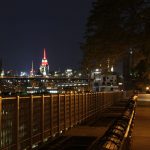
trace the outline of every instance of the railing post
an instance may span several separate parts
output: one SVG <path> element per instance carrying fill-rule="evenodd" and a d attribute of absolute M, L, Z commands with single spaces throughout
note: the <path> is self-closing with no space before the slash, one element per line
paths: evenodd
<path fill-rule="evenodd" d="M 89 118 L 90 120 L 93 112 L 93 109 L 91 105 L 92 105 L 92 93 L 90 93 L 89 98 L 89 111 L 90 109 L 89 114 Z"/>
<path fill-rule="evenodd" d="M 85 93 L 85 121 L 87 121 L 87 93 Z"/>
<path fill-rule="evenodd" d="M 64 132 L 66 132 L 66 94 L 64 92 Z"/>
<path fill-rule="evenodd" d="M 74 124 L 76 124 L 76 94 L 74 92 Z"/>
<path fill-rule="evenodd" d="M 30 149 L 32 149 L 32 140 L 33 126 L 33 95 L 31 95 L 30 100 Z"/>
<path fill-rule="evenodd" d="M 80 102 L 80 94 L 78 92 L 78 124 L 80 120 L 80 104 L 79 106 Z"/>
<path fill-rule="evenodd" d="M 99 113 L 99 92 L 97 92 L 97 113 Z"/>
<path fill-rule="evenodd" d="M 88 120 L 89 114 L 89 93 L 87 93 L 86 98 L 86 122 Z"/>
<path fill-rule="evenodd" d="M 66 131 L 66 94 L 64 94 L 64 131 Z"/>
<path fill-rule="evenodd" d="M 93 93 L 90 93 L 90 104 L 89 102 L 90 106 L 90 113 L 89 114 L 91 120 L 93 116 L 93 100 L 92 102 Z"/>
<path fill-rule="evenodd" d="M 95 92 L 95 97 L 94 95 L 95 99 L 95 116 L 94 114 L 96 120 L 97 118 L 96 119 L 97 115 L 97 92 Z"/>
<path fill-rule="evenodd" d="M 85 116 L 84 111 L 84 107 L 85 109 L 84 104 L 85 104 L 84 93 L 82 93 L 82 120 L 83 122 L 85 117 L 83 116 Z"/>
<path fill-rule="evenodd" d="M 99 92 L 99 99 L 98 97 L 99 101 L 99 112 L 101 112 L 101 92 Z"/>
<path fill-rule="evenodd" d="M 53 136 L 53 95 L 51 95 L 51 100 L 50 98 L 51 102 L 50 106 L 51 110 L 50 108 L 51 112 L 51 120 L 50 124 L 51 132 L 51 136 Z"/>
<path fill-rule="evenodd" d="M 71 117 L 72 113 L 71 110 L 72 112 L 71 106 L 72 108 L 72 94 L 70 92 L 69 98 L 70 96 L 69 101 L 69 116 L 70 120 L 69 118 L 70 122 L 70 128 L 72 125 Z"/>
<path fill-rule="evenodd" d="M 19 102 L 20 98 L 18 95 L 16 98 L 16 150 L 19 150 Z"/>
<path fill-rule="evenodd" d="M 105 95 L 104 94 L 106 93 L 102 92 L 102 112 L 104 109 L 105 99 Z"/>
<path fill-rule="evenodd" d="M 41 127 L 42 135 L 41 138 L 43 143 L 44 141 L 44 95 L 42 95 L 42 99 L 41 110 L 41 114 L 42 112 L 41 117 Z"/>
<path fill-rule="evenodd" d="M 58 94 L 58 132 L 60 135 L 60 94 Z"/>
<path fill-rule="evenodd" d="M 2 130 L 2 97 L 0 95 L 0 138 L 1 140 Z M 1 146 L 1 141 L 0 143 L 0 148 Z M 3 142 L 3 139 L 2 140 Z"/>
<path fill-rule="evenodd" d="M 98 115 L 99 112 L 99 100 L 98 102 L 99 96 L 99 92 L 97 92 L 96 99 L 97 111 L 96 109 Z"/>

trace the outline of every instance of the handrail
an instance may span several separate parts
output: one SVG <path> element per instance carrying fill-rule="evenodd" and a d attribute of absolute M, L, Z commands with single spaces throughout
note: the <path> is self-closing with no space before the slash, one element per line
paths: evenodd
<path fill-rule="evenodd" d="M 98 145 L 98 149 L 100 150 L 102 149 L 113 150 L 119 150 L 123 149 L 123 148 L 126 143 L 125 144 L 126 139 L 131 135 L 129 135 L 132 125 L 134 119 L 135 111 L 137 97 L 136 95 L 131 98 L 130 98 L 125 110 L 125 111 L 120 118 L 115 121 L 112 125 L 106 132 L 103 137 L 99 139 L 99 140 L 96 144 Z M 120 127 L 120 128 L 117 127 L 121 126 Z"/>

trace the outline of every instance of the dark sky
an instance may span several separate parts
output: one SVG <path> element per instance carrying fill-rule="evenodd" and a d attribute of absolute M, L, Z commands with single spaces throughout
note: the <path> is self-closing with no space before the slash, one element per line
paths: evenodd
<path fill-rule="evenodd" d="M 20 71 L 29 71 L 31 67 L 31 61 L 33 60 L 37 69 L 39 67 L 43 54 L 43 48 L 45 47 L 47 51 L 47 55 L 50 67 L 50 70 L 54 70 L 78 67 L 82 58 L 82 54 L 79 43 L 83 40 L 83 36 L 85 31 L 85 26 L 89 12 L 91 8 L 91 2 L 94 0 L 2 0 L 0 2 L 0 58 L 2 58 L 5 70 L 13 69 Z"/>

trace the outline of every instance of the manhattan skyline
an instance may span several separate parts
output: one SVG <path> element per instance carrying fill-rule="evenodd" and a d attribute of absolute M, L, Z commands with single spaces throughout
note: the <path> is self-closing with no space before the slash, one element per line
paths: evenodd
<path fill-rule="evenodd" d="M 80 49 L 80 44 L 83 40 L 87 18 L 90 12 L 92 0 L 86 1 L 87 0 L 79 1 L 80 0 L 74 1 L 65 0 L 63 1 L 44 1 L 36 0 L 30 1 L 28 0 L 23 2 L 18 1 L 8 2 L 1 2 L 0 9 L 1 13 L 0 18 L 0 32 L 1 30 L 0 39 L 0 58 L 2 59 L 4 68 L 6 70 L 13 69 L 19 71 L 29 71 L 31 67 L 32 60 L 34 61 L 35 69 L 39 68 L 41 61 L 43 52 L 43 48 L 46 48 L 48 61 L 50 66 L 50 70 L 56 70 L 60 69 L 63 70 L 67 68 L 78 68 L 80 64 L 82 57 L 82 53 Z"/>

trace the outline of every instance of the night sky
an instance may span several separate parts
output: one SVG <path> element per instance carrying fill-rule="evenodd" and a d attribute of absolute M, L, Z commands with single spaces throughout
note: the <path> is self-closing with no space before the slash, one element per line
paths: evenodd
<path fill-rule="evenodd" d="M 85 26 L 89 12 L 91 8 L 91 2 L 94 0 L 4 0 L 0 2 L 0 57 L 3 61 L 4 70 L 9 70 L 11 69 L 21 71 L 30 71 L 32 59 L 34 61 L 35 69 L 39 68 L 43 54 L 43 48 L 46 48 L 49 65 L 51 70 L 63 70 L 67 68 L 77 68 L 79 65 L 82 58 L 82 53 L 80 49 L 80 42 L 83 41 L 83 38 L 85 30 Z"/>

